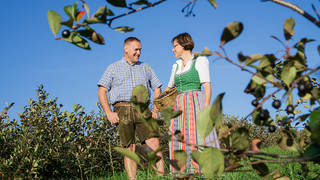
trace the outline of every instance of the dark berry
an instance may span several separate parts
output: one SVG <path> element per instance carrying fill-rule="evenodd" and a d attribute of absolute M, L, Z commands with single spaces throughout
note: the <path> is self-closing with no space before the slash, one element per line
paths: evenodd
<path fill-rule="evenodd" d="M 268 128 L 268 131 L 271 133 L 275 132 L 276 128 L 274 125 L 270 125 Z"/>
<path fill-rule="evenodd" d="M 293 114 L 294 110 L 294 106 L 292 105 L 288 105 L 286 109 L 286 112 L 289 114 Z"/>
<path fill-rule="evenodd" d="M 299 83 L 298 85 L 298 89 L 299 93 L 304 93 L 306 91 L 306 87 L 304 83 Z"/>
<path fill-rule="evenodd" d="M 281 104 L 281 101 L 277 99 L 278 100 L 274 100 L 272 104 L 272 106 L 276 109 L 280 108 Z"/>
<path fill-rule="evenodd" d="M 68 38 L 70 35 L 71 34 L 69 30 L 63 30 L 62 33 L 62 37 L 64 38 Z"/>
<path fill-rule="evenodd" d="M 254 99 L 251 103 L 252 105 L 256 107 L 256 105 L 257 107 L 259 103 L 257 99 Z"/>
<path fill-rule="evenodd" d="M 310 92 L 312 90 L 313 86 L 311 83 L 307 83 L 309 84 L 306 84 L 306 92 Z"/>
<path fill-rule="evenodd" d="M 266 110 L 261 110 L 259 114 L 259 119 L 262 120 L 266 120 L 269 116 L 269 112 Z"/>

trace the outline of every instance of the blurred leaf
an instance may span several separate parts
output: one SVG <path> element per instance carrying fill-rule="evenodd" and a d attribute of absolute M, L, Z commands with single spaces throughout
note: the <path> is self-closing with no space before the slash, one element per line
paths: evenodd
<path fill-rule="evenodd" d="M 210 51 L 210 48 L 209 50 L 206 46 L 201 53 L 200 55 L 203 56 L 210 56 L 214 54 Z"/>
<path fill-rule="evenodd" d="M 281 80 L 289 87 L 291 83 L 296 77 L 297 71 L 295 67 L 294 67 L 292 63 L 289 63 L 285 65 L 281 73 Z"/>
<path fill-rule="evenodd" d="M 87 16 L 90 17 L 90 10 L 88 5 L 86 4 L 88 3 L 83 3 L 83 5 L 87 13 Z"/>
<path fill-rule="evenodd" d="M 126 2 L 126 0 L 106 0 L 107 2 L 117 7 L 127 7 Z"/>
<path fill-rule="evenodd" d="M 196 124 L 198 134 L 199 132 L 200 137 L 204 139 L 209 135 L 212 130 L 214 126 L 214 124 L 213 120 L 210 115 L 212 106 L 211 108 L 210 106 L 204 109 L 197 115 L 197 119 Z"/>
<path fill-rule="evenodd" d="M 241 127 L 237 129 L 237 130 L 233 132 L 231 136 L 232 142 L 232 147 L 233 147 L 239 150 L 245 150 L 249 148 L 249 134 L 248 130 L 244 127 Z"/>
<path fill-rule="evenodd" d="M 106 22 L 97 18 L 98 17 L 90 17 L 84 20 L 86 21 L 83 22 L 90 24 L 94 24 L 99 23 L 106 24 Z"/>
<path fill-rule="evenodd" d="M 82 19 L 86 11 L 81 11 L 76 15 L 76 19 L 77 23 Z"/>
<path fill-rule="evenodd" d="M 217 8 L 217 4 L 216 0 L 208 0 L 211 5 L 216 9 Z"/>
<path fill-rule="evenodd" d="M 103 6 L 99 8 L 94 15 L 94 17 L 98 18 L 99 20 L 106 21 L 106 17 L 109 16 L 114 16 L 114 14 L 110 9 L 105 6 Z"/>
<path fill-rule="evenodd" d="M 264 177 L 262 176 L 267 176 L 265 175 L 269 174 L 269 170 L 267 165 L 264 163 L 260 163 L 256 164 L 252 164 L 253 169 L 254 169 L 256 170 L 258 175 Z"/>
<path fill-rule="evenodd" d="M 220 93 L 215 99 L 211 108 L 211 110 L 210 115 L 213 121 L 213 126 L 217 127 L 215 128 L 221 128 L 219 127 L 223 124 L 222 121 L 222 111 L 223 109 L 222 104 L 222 100 L 225 94 L 226 93 Z"/>
<path fill-rule="evenodd" d="M 140 163 L 140 159 L 138 155 L 136 153 L 125 148 L 118 147 L 114 147 L 115 150 L 124 156 L 125 156 L 133 160 L 138 163 Z"/>
<path fill-rule="evenodd" d="M 287 18 L 284 23 L 284 35 L 286 40 L 292 39 L 291 38 L 294 34 L 294 32 L 295 20 L 292 18 Z"/>
<path fill-rule="evenodd" d="M 320 144 L 320 110 L 315 110 L 311 113 L 309 125 L 311 133 L 311 139 L 313 143 L 315 143 Z"/>
<path fill-rule="evenodd" d="M 92 41 L 98 44 L 104 44 L 105 42 L 104 43 L 104 38 L 99 34 L 95 32 L 93 32 L 92 37 L 91 36 Z"/>
<path fill-rule="evenodd" d="M 80 34 L 80 35 L 85 37 L 98 44 L 104 44 L 104 39 L 100 34 L 96 33 L 93 29 L 89 28 L 87 29 L 75 31 L 76 32 Z"/>
<path fill-rule="evenodd" d="M 320 56 L 320 45 L 318 45 L 317 49 Z"/>
<path fill-rule="evenodd" d="M 243 29 L 243 24 L 240 22 L 233 22 L 229 24 L 224 28 L 223 33 L 221 37 L 220 44 L 220 46 L 222 46 L 232 40 L 238 37 L 241 33 Z"/>
<path fill-rule="evenodd" d="M 114 28 L 114 30 L 124 33 L 130 32 L 134 30 L 134 28 L 131 28 L 127 26 L 120 26 L 122 27 L 118 27 Z"/>
<path fill-rule="evenodd" d="M 68 5 L 70 6 L 65 6 L 64 9 L 65 13 L 73 20 L 77 19 L 76 18 L 77 10 L 77 3 L 76 3 L 72 6 Z"/>
<path fill-rule="evenodd" d="M 314 158 L 313 160 L 318 162 L 319 164 L 320 162 L 320 144 L 311 144 L 311 145 L 307 147 L 303 154 L 303 157 L 311 157 L 318 156 L 318 158 Z"/>
<path fill-rule="evenodd" d="M 257 61 L 262 58 L 264 57 L 260 54 L 253 54 L 255 55 L 251 55 L 250 57 L 246 59 L 245 66 L 251 65 L 253 63 Z"/>
<path fill-rule="evenodd" d="M 246 59 L 250 58 L 248 56 L 244 56 L 241 51 L 239 54 L 238 52 L 238 59 L 240 63 L 242 63 L 246 61 Z"/>
<path fill-rule="evenodd" d="M 87 41 L 81 37 L 77 35 L 73 34 L 72 34 L 68 37 L 70 38 L 62 38 L 62 39 L 75 45 L 84 49 L 89 50 L 91 49 Z"/>
<path fill-rule="evenodd" d="M 297 146 L 294 142 L 294 139 L 290 136 L 285 133 L 283 133 L 281 138 L 278 144 L 278 145 L 281 149 L 289 151 L 298 152 Z"/>
<path fill-rule="evenodd" d="M 48 11 L 48 19 L 51 30 L 56 37 L 56 35 L 60 30 L 61 26 L 60 22 L 61 24 L 61 17 L 58 13 L 53 10 L 49 10 L 51 11 Z"/>
<path fill-rule="evenodd" d="M 140 85 L 135 86 L 132 92 L 132 96 L 135 96 L 136 98 L 136 102 L 141 103 L 147 103 L 149 98 L 149 95 L 148 90 L 145 86 L 140 84 Z"/>
<path fill-rule="evenodd" d="M 187 153 L 183 150 L 175 150 L 173 156 L 176 161 L 178 166 L 180 169 L 185 165 L 187 158 Z"/>
<path fill-rule="evenodd" d="M 256 73 L 252 78 L 252 82 L 253 81 L 258 84 L 261 85 L 266 83 L 265 79 L 262 78 L 260 78 L 264 76 L 260 73 Z"/>
<path fill-rule="evenodd" d="M 191 154 L 192 159 L 197 162 L 200 166 L 202 171 L 206 178 L 214 178 L 217 176 L 221 176 L 224 170 L 224 156 L 218 149 L 209 147 L 211 148 L 206 148 L 202 151 L 192 151 Z"/>
<path fill-rule="evenodd" d="M 68 21 L 65 21 L 61 22 L 61 24 L 66 26 L 70 28 L 74 27 L 73 26 L 73 19 L 70 18 Z"/>
<path fill-rule="evenodd" d="M 273 54 L 267 54 L 263 56 L 260 61 L 259 67 L 262 69 L 272 65 L 277 59 Z"/>

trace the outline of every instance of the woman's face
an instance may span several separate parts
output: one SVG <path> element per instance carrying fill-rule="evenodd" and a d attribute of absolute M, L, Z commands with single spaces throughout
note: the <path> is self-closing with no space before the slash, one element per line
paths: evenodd
<path fill-rule="evenodd" d="M 176 41 L 178 40 L 174 40 L 173 45 L 173 49 L 172 50 L 175 55 L 176 59 L 177 58 L 181 57 L 182 53 L 185 51 L 183 47 Z"/>

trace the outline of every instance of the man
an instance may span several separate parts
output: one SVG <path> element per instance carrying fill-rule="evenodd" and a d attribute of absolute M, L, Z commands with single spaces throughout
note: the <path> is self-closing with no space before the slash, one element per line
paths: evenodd
<path fill-rule="evenodd" d="M 129 37 L 124 42 L 124 55 L 122 59 L 108 66 L 108 67 L 101 78 L 98 83 L 98 95 L 100 103 L 111 124 L 119 123 L 119 130 L 121 146 L 126 148 L 131 151 L 135 151 L 135 135 L 137 135 L 141 142 L 145 142 L 152 150 L 159 148 L 159 141 L 157 137 L 152 137 L 152 133 L 144 123 L 138 118 L 138 114 L 132 106 L 130 100 L 133 88 L 138 85 L 141 84 L 147 87 L 148 91 L 153 90 L 155 99 L 161 92 L 161 83 L 149 65 L 139 61 L 139 59 L 141 52 L 141 43 L 139 39 L 135 37 Z M 124 156 L 124 163 L 126 171 L 130 180 L 135 180 L 136 172 L 137 167 L 136 162 Z M 164 166 L 162 158 L 157 164 L 157 167 L 160 174 L 164 173 Z M 157 110 L 155 105 L 152 112 L 152 118 L 157 118 Z M 109 92 L 109 99 L 107 98 L 106 93 Z M 110 103 L 113 107 L 113 111 L 111 110 Z M 157 155 L 162 156 L 161 151 Z"/>

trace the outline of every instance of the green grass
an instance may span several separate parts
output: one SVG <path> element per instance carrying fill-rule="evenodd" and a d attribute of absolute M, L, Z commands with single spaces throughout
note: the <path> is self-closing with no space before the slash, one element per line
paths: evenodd
<path fill-rule="evenodd" d="M 310 177 L 304 177 L 298 172 L 302 172 L 300 163 L 289 163 L 285 165 L 277 163 L 268 163 L 269 172 L 273 172 L 274 170 L 279 169 L 279 173 L 284 176 L 288 176 L 292 180 L 304 180 L 311 179 L 317 175 L 315 174 Z M 256 171 L 253 171 L 251 167 L 244 167 L 237 169 L 237 172 L 232 172 L 224 173 L 222 177 L 216 178 L 216 180 L 242 180 L 240 179 L 246 180 L 250 180 L 261 179 L 261 177 L 257 175 Z M 147 170 L 139 169 L 137 173 L 137 180 L 143 179 L 164 180 L 168 180 L 173 178 L 171 177 L 161 177 L 157 176 L 153 171 Z M 260 150 L 263 152 L 274 154 L 288 155 L 292 156 L 297 155 L 297 153 L 285 151 L 276 146 L 277 147 L 271 147 Z M 126 180 L 127 176 L 125 171 L 112 175 L 107 175 L 99 177 L 92 179 L 98 180 L 102 179 L 115 180 Z M 309 169 L 313 170 L 317 170 L 318 175 L 320 172 L 320 164 L 309 167 Z M 205 180 L 206 178 L 197 177 L 194 179 Z M 167 173 L 169 168 L 166 167 Z M 311 165 L 313 163 L 307 163 Z M 245 163 L 246 161 L 241 162 Z M 268 178 L 271 179 L 273 178 Z"/>

